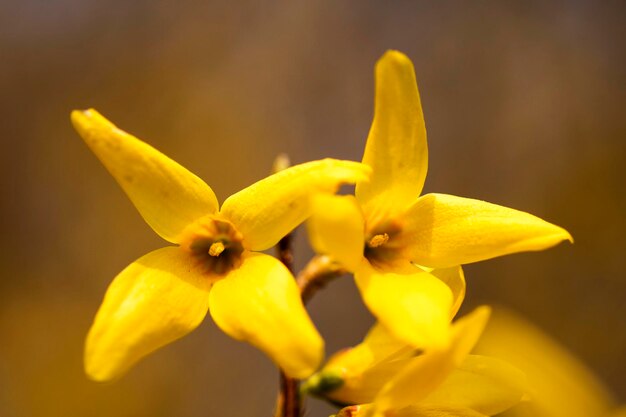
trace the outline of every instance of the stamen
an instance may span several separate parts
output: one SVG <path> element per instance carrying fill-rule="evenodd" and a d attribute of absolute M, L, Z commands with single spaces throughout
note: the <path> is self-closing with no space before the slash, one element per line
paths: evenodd
<path fill-rule="evenodd" d="M 217 241 L 213 243 L 212 243 L 210 247 L 208 252 L 210 256 L 217 257 L 225 250 L 225 247 L 222 241 Z"/>
<path fill-rule="evenodd" d="M 372 248 L 376 248 L 385 244 L 389 241 L 389 236 L 386 232 L 382 234 L 378 234 L 372 237 L 368 243 L 367 244 L 368 247 Z"/>

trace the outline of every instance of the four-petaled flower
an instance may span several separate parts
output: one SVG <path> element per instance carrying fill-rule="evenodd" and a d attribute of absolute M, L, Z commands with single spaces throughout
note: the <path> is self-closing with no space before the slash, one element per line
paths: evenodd
<path fill-rule="evenodd" d="M 300 378 L 306 377 L 316 370 L 323 358 L 323 342 L 305 310 L 293 277 L 284 265 L 271 256 L 256 252 L 270 248 L 311 214 L 311 195 L 334 193 L 340 184 L 367 180 L 369 168 L 359 163 L 329 159 L 297 165 L 266 178 L 228 198 L 220 208 L 212 189 L 194 174 L 145 143 L 117 128 L 94 110 L 72 112 L 72 122 L 87 144 L 115 178 L 148 224 L 164 239 L 176 245 L 156 250 L 138 259 L 121 272 L 110 285 L 86 340 L 85 365 L 87 374 L 94 380 L 110 380 L 122 374 L 143 356 L 191 331 L 199 325 L 209 310 L 217 325 L 233 338 L 246 341 L 262 350 L 290 376 Z"/>
<path fill-rule="evenodd" d="M 451 328 L 451 341 L 445 348 L 425 351 L 395 339 L 380 323 L 374 326 L 361 344 L 333 355 L 322 369 L 307 380 L 303 387 L 305 391 L 343 405 L 351 404 L 338 413 L 337 417 L 436 417 L 450 416 L 479 417 L 491 416 L 503 412 L 518 403 L 527 391 L 526 379 L 523 373 L 505 362 L 495 358 L 469 354 L 481 334 L 489 316 L 489 307 L 480 307 L 467 316 L 456 321 Z"/>
<path fill-rule="evenodd" d="M 515 252 L 543 250 L 571 237 L 567 231 L 530 214 L 482 201 L 441 194 L 428 194 L 420 196 L 427 172 L 428 157 L 425 125 L 412 63 L 404 54 L 390 50 L 377 62 L 375 111 L 362 162 L 372 167 L 372 176 L 368 182 L 357 182 L 355 196 L 327 196 L 316 199 L 316 208 L 309 222 L 309 233 L 312 245 L 319 252 L 329 254 L 354 273 L 357 285 L 367 306 L 381 323 L 398 338 L 416 346 L 441 347 L 448 343 L 450 334 L 448 313 L 453 297 L 449 288 L 435 277 L 441 273 L 450 277 L 458 289 L 464 290 L 464 279 L 459 265 L 475 262 Z"/>

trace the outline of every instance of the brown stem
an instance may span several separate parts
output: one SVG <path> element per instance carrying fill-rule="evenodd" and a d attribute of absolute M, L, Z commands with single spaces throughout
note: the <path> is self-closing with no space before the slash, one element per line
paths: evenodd
<path fill-rule="evenodd" d="M 281 370 L 279 375 L 280 381 L 280 391 L 277 398 L 274 417 L 302 417 L 302 411 L 301 398 L 299 388 L 299 380 L 289 377 Z M 293 273 L 293 263 L 294 259 L 293 252 L 293 232 L 280 239 L 277 248 L 279 260 Z"/>
<path fill-rule="evenodd" d="M 310 300 L 317 291 L 324 288 L 332 280 L 348 272 L 326 255 L 318 255 L 313 257 L 305 267 L 298 275 L 296 279 L 298 286 L 300 289 L 302 299 L 305 304 Z"/>

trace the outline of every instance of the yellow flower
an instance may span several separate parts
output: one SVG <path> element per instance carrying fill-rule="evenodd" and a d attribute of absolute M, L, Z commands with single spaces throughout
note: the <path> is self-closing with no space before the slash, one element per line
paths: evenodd
<path fill-rule="evenodd" d="M 329 159 L 297 165 L 262 180 L 228 198 L 220 209 L 215 195 L 209 186 L 183 167 L 140 140 L 120 130 L 94 110 L 73 111 L 71 118 L 76 130 L 121 186 L 145 220 L 161 237 L 175 245 L 153 251 L 133 262 L 116 277 L 109 287 L 86 340 L 85 359 L 86 372 L 93 380 L 109 380 L 119 376 L 141 358 L 158 348 L 188 333 L 200 324 L 209 310 L 216 324 L 232 338 L 246 341 L 262 350 L 290 376 L 300 378 L 310 375 L 318 366 L 323 356 L 323 341 L 306 313 L 293 277 L 286 267 L 271 256 L 254 252 L 270 248 L 311 214 L 309 196 L 313 193 L 333 193 L 341 183 L 353 183 L 368 176 L 369 168 L 357 163 Z"/>
<path fill-rule="evenodd" d="M 494 358 L 469 354 L 479 337 L 489 317 L 489 307 L 480 307 L 467 316 L 456 321 L 451 327 L 451 343 L 443 349 L 424 351 L 406 344 L 394 338 L 379 324 L 373 327 L 361 344 L 349 350 L 337 353 L 328 362 L 321 371 L 309 378 L 303 387 L 309 392 L 324 397 L 341 404 L 358 404 L 344 409 L 338 416 L 408 417 L 413 416 L 489 416 L 505 411 L 520 401 L 526 391 L 525 377 L 520 371 L 505 362 Z"/>
<path fill-rule="evenodd" d="M 571 237 L 567 231 L 527 213 L 477 200 L 442 194 L 428 194 L 420 196 L 426 175 L 428 162 L 425 124 L 412 63 L 406 56 L 396 51 L 389 51 L 376 64 L 376 96 L 374 117 L 362 161 L 373 168 L 369 182 L 357 182 L 355 196 L 328 196 L 317 199 L 314 213 L 308 225 L 311 242 L 317 252 L 329 254 L 355 274 L 355 279 L 365 303 L 379 321 L 397 337 L 413 345 L 426 346 L 443 346 L 449 338 L 448 315 L 452 297 L 448 288 L 426 271 L 449 268 L 516 252 L 543 250 Z M 463 281 L 462 274 L 455 281 Z"/>

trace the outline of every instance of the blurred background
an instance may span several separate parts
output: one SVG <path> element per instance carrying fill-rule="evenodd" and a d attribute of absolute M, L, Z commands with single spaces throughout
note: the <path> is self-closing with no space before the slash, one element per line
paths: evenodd
<path fill-rule="evenodd" d="M 285 2 L 205 2 L 58 0 L 0 1 L 0 181 L 2 192 L 0 218 L 0 416 L 270 416 L 276 391 L 276 372 L 267 358 L 247 345 L 229 339 L 208 319 L 194 333 L 146 358 L 119 382 L 102 385 L 88 381 L 82 371 L 82 343 L 108 284 L 130 261 L 164 244 L 142 220 L 124 194 L 71 128 L 68 113 L 75 108 L 95 107 L 122 128 L 137 135 L 189 168 L 211 185 L 221 200 L 266 175 L 277 153 L 288 152 L 294 164 L 327 156 L 360 160 L 373 113 L 373 64 L 390 47 L 405 52 L 415 64 L 429 134 L 430 166 L 425 190 L 477 198 L 527 211 L 567 228 L 577 241 L 540 253 L 520 254 L 467 266 L 468 293 L 464 312 L 482 303 L 509 306 L 540 326 L 587 364 L 609 387 L 617 401 L 626 402 L 626 260 L 626 181 L 625 54 L 625 7 L 622 1 L 486 2 L 349 1 Z M 312 316 L 327 341 L 327 353 L 358 342 L 372 322 L 349 276 L 335 282 L 309 304 Z M 298 231 L 297 262 L 301 267 L 310 255 L 303 229 Z M 309 400 L 309 416 L 327 416 L 333 408 Z"/>

